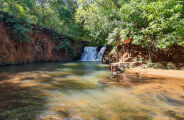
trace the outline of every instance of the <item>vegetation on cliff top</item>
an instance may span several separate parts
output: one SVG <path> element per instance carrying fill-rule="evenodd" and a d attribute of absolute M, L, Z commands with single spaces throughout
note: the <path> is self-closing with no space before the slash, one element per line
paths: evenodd
<path fill-rule="evenodd" d="M 140 45 L 144 47 L 152 47 L 157 48 L 166 49 L 175 44 L 180 45 L 184 45 L 184 1 L 182 0 L 78 0 L 79 7 L 78 8 L 76 17 L 78 21 L 85 21 L 84 25 L 86 29 L 90 31 L 92 36 L 97 42 L 102 43 L 108 43 L 113 44 L 119 35 L 123 43 L 125 39 L 131 38 L 133 44 Z"/>
<path fill-rule="evenodd" d="M 133 44 L 142 46 L 143 47 L 149 47 L 162 49 L 166 49 L 174 45 L 184 45 L 184 0 L 28 0 L 20 0 L 22 1 L 14 0 L 0 0 L 0 10 L 7 12 L 22 20 L 27 21 L 32 24 L 36 24 L 42 27 L 45 27 L 74 38 L 89 42 L 93 45 L 99 45 L 114 44 L 118 37 L 123 43 L 126 39 L 130 38 Z M 20 35 L 21 32 L 25 33 L 30 30 L 25 26 L 24 27 L 18 26 L 12 26 L 13 30 L 17 30 Z"/>
<path fill-rule="evenodd" d="M 87 34 L 85 34 L 86 32 L 83 28 L 83 24 L 82 22 L 78 23 L 75 21 L 75 12 L 77 8 L 77 4 L 75 1 L 71 0 L 60 0 L 62 1 L 54 0 L 1 0 L 0 3 L 0 11 L 7 12 L 11 15 L 18 19 L 10 19 L 13 17 L 6 19 L 6 21 L 4 22 L 8 23 L 8 27 L 10 27 L 18 38 L 17 39 L 22 42 L 21 38 L 23 38 L 28 37 L 28 36 L 24 34 L 32 30 L 30 29 L 29 29 L 33 24 L 38 26 L 42 28 L 47 28 L 60 34 L 62 34 L 66 36 L 72 37 L 78 40 L 85 39 Z M 2 15 L 1 14 L 0 19 L 2 19 Z M 25 39 L 22 40 L 25 42 Z M 27 38 L 26 41 L 28 40 Z"/>

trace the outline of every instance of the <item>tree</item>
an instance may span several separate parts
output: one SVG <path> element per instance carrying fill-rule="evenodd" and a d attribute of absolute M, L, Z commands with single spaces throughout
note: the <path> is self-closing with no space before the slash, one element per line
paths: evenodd
<path fill-rule="evenodd" d="M 74 37 L 77 39 L 81 39 L 85 38 L 86 34 L 86 32 L 83 28 L 83 23 L 77 23 L 75 19 L 75 15 L 77 7 L 77 3 L 75 1 L 71 0 L 1 0 L 0 3 L 0 10 L 3 11 L 7 12 L 12 15 L 19 19 L 23 19 L 31 24 L 35 24 L 40 26 L 41 27 L 48 28 L 59 33 L 61 33 L 69 36 Z"/>
<path fill-rule="evenodd" d="M 144 47 L 148 47 L 166 49 L 170 47 L 175 44 L 178 45 L 184 45 L 184 33 L 182 32 L 184 29 L 184 1 L 182 0 L 124 0 L 79 0 L 78 2 L 79 6 L 77 10 L 76 19 L 79 21 L 84 21 L 84 25 L 85 29 L 89 30 L 92 38 L 92 42 L 94 42 L 97 44 L 114 44 L 117 36 L 120 35 L 122 42 L 127 39 L 130 38 L 133 40 L 132 43 Z"/>

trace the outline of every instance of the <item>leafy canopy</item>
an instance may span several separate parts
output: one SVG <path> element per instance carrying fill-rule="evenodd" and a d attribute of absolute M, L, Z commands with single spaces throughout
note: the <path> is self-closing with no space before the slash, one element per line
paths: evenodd
<path fill-rule="evenodd" d="M 184 0 L 0 0 L 0 11 L 4 11 L 9 13 L 20 19 L 22 21 L 13 21 L 9 20 L 7 24 L 12 24 L 11 27 L 17 35 L 17 39 L 24 38 L 28 38 L 25 34 L 32 29 L 28 29 L 27 25 L 22 25 L 23 21 L 26 21 L 31 24 L 36 24 L 42 27 L 45 27 L 76 39 L 90 42 L 91 45 L 102 45 L 111 44 L 115 45 L 117 37 L 119 37 L 123 43 L 125 39 L 130 38 L 132 39 L 132 43 L 140 46 L 147 47 L 166 49 L 174 45 L 184 45 Z"/>
<path fill-rule="evenodd" d="M 8 12 L 10 14 L 14 16 L 18 19 L 23 19 L 22 24 L 23 24 L 23 21 L 28 21 L 29 24 L 34 24 L 39 26 L 43 28 L 48 28 L 59 33 L 72 37 L 79 40 L 81 39 L 85 39 L 87 30 L 86 32 L 83 28 L 83 23 L 77 23 L 75 19 L 75 15 L 77 7 L 77 3 L 75 1 L 71 0 L 0 0 L 0 11 Z M 15 28 L 15 33 L 23 32 L 24 31 L 28 32 L 27 31 L 23 25 L 22 26 L 13 26 L 17 28 Z M 17 23 L 15 20 L 14 23 L 16 22 Z M 22 25 L 21 24 L 17 24 L 20 25 Z"/>
<path fill-rule="evenodd" d="M 131 38 L 133 44 L 140 45 L 144 47 L 150 47 L 157 48 L 166 49 L 175 44 L 178 45 L 184 45 L 184 1 L 182 0 L 78 0 L 79 6 L 77 10 L 76 19 L 79 21 L 84 21 L 84 25 L 85 29 L 89 30 L 92 37 L 94 41 L 98 44 L 114 44 L 117 36 L 120 35 L 122 42 L 127 38 Z"/>

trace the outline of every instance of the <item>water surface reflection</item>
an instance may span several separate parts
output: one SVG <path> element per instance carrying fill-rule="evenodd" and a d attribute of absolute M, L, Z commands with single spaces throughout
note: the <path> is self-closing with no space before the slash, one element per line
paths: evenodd
<path fill-rule="evenodd" d="M 165 78 L 157 76 L 143 76 L 136 74 L 126 73 L 117 79 L 110 79 L 110 73 L 108 70 L 108 66 L 97 62 L 77 62 L 73 63 L 47 63 L 0 67 L 0 118 L 2 120 L 80 120 L 184 120 L 184 80 L 171 78 Z"/>

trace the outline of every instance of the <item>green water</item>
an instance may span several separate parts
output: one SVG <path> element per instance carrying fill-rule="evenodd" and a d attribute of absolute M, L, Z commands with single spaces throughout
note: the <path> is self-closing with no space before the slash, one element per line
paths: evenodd
<path fill-rule="evenodd" d="M 72 63 L 50 63 L 34 64 L 14 66 L 8 66 L 0 67 L 0 120 L 184 120 L 184 80 L 175 80 L 174 85 L 171 78 L 157 78 L 140 76 L 135 78 L 135 75 L 131 74 L 127 75 L 129 79 L 137 79 L 139 82 L 128 87 L 122 86 L 116 80 L 110 79 L 110 72 L 107 65 L 95 62 L 76 62 Z M 143 81 L 139 81 L 140 77 Z M 150 82 L 143 82 L 148 81 Z"/>

